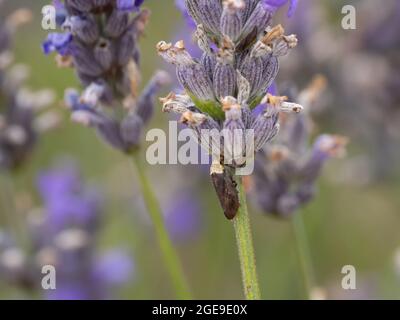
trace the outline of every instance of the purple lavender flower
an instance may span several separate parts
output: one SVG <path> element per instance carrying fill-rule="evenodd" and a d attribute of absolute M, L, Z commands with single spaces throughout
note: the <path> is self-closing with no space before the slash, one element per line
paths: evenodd
<path fill-rule="evenodd" d="M 58 5 L 59 10 L 66 13 L 65 21 L 62 25 L 64 33 L 50 33 L 43 45 L 43 49 L 46 54 L 56 50 L 59 54 L 58 59 L 60 66 L 73 66 L 79 78 L 85 89 L 82 95 L 75 90 L 67 90 L 65 96 L 66 104 L 71 110 L 73 120 L 90 127 L 94 127 L 102 140 L 119 151 L 128 153 L 138 148 L 144 126 L 149 122 L 153 113 L 155 95 L 169 79 L 166 73 L 160 71 L 155 74 L 141 95 L 137 93 L 140 76 L 138 69 L 140 58 L 137 42 L 143 32 L 150 14 L 147 9 L 139 10 L 144 0 L 135 0 L 79 1 L 65 0 L 64 6 Z M 123 112 L 113 112 L 118 108 L 122 108 Z"/>
<path fill-rule="evenodd" d="M 99 257 L 96 261 L 94 271 L 93 271 L 95 279 L 108 285 L 109 286 L 120 286 L 122 285 L 131 278 L 134 271 L 134 265 L 132 260 L 127 252 L 123 250 L 113 250 L 107 252 Z"/>
<path fill-rule="evenodd" d="M 41 290 L 42 266 L 51 265 L 56 268 L 57 280 L 56 290 L 47 290 L 42 292 L 47 299 L 68 300 L 105 299 L 110 298 L 111 289 L 118 287 L 131 279 L 133 268 L 132 258 L 123 250 L 113 250 L 103 253 L 97 251 L 96 242 L 102 216 L 101 203 L 101 197 L 91 188 L 85 186 L 74 166 L 70 165 L 64 167 L 59 167 L 41 174 L 38 180 L 38 185 L 44 204 L 42 217 L 32 217 L 29 227 L 33 252 L 26 252 L 11 241 L 4 237 L 0 242 L 0 277 L 23 288 L 27 288 Z"/>
<path fill-rule="evenodd" d="M 77 283 L 73 284 L 67 283 L 62 283 L 57 285 L 57 289 L 48 293 L 47 298 L 49 300 L 89 300 L 91 296 L 91 294 L 89 290 L 88 291 L 84 285 L 84 284 Z"/>
<path fill-rule="evenodd" d="M 213 157 L 211 172 L 212 179 L 227 217 L 233 219 L 239 204 L 233 174 L 233 170 L 244 166 L 250 158 L 278 133 L 278 115 L 281 111 L 298 112 L 302 109 L 300 105 L 289 103 L 280 97 L 265 94 L 274 81 L 279 68 L 279 57 L 285 55 L 298 44 L 295 35 L 285 36 L 282 26 L 270 27 L 271 19 L 275 9 L 261 1 L 226 0 L 220 1 L 185 0 L 186 10 L 197 26 L 195 34 L 199 48 L 204 52 L 197 59 L 192 57 L 186 48 L 183 41 L 178 41 L 175 45 L 161 41 L 157 46 L 158 53 L 168 62 L 176 66 L 177 79 L 185 90 L 184 94 L 172 93 L 162 99 L 164 111 L 181 114 L 181 121 L 193 130 L 199 142 Z M 220 133 L 220 137 L 205 139 L 203 134 L 204 130 Z M 264 107 L 264 111 L 259 114 L 251 112 L 260 102 Z M 249 151 L 243 149 L 250 145 L 254 147 Z M 249 130 L 254 132 L 254 137 L 248 135 Z M 233 208 L 226 208 L 234 203 Z"/>
<path fill-rule="evenodd" d="M 76 90 L 70 89 L 66 90 L 65 97 L 66 104 L 70 109 L 72 113 L 72 120 L 87 126 L 95 128 L 101 139 L 114 148 L 125 153 L 129 153 L 137 149 L 140 145 L 143 130 L 145 126 L 150 120 L 153 114 L 155 95 L 170 79 L 165 72 L 159 71 L 154 76 L 144 90 L 141 96 L 137 99 L 124 101 L 128 104 L 125 109 L 125 114 L 122 119 L 116 118 L 111 115 L 108 107 L 100 101 L 105 89 L 102 85 L 93 83 L 86 88 L 81 96 Z"/>
<path fill-rule="evenodd" d="M 256 200 L 264 212 L 285 217 L 292 215 L 301 207 L 310 202 L 314 197 L 316 183 L 327 160 L 333 157 L 341 156 L 344 152 L 344 148 L 347 143 L 347 139 L 341 136 L 325 134 L 319 136 L 311 147 L 307 147 L 310 136 L 310 120 L 305 112 L 298 117 L 286 119 L 283 123 L 280 137 L 275 143 L 265 146 L 261 152 L 257 155 L 255 165 L 255 172 L 252 178 L 254 182 L 254 192 Z M 316 98 L 324 86 L 322 78 L 317 77 L 309 88 L 300 93 L 299 98 L 303 106 L 308 107 Z"/>
<path fill-rule="evenodd" d="M 398 61 L 395 57 L 400 41 L 398 30 L 400 26 L 400 2 L 395 0 L 387 0 L 384 6 L 379 6 L 379 2 L 361 0 L 357 6 L 357 18 L 369 22 L 364 24 L 358 24 L 356 33 L 349 37 L 344 33 L 336 34 L 336 24 L 328 19 L 329 13 L 323 1 L 301 0 L 295 15 L 288 22 L 288 30 L 295 30 L 301 39 L 309 39 L 293 55 L 293 62 L 280 72 L 297 83 L 302 81 L 323 70 L 332 83 L 324 102 L 316 112 L 319 119 L 324 121 L 321 125 L 331 126 L 346 131 L 352 140 L 359 143 L 363 154 L 353 158 L 348 158 L 343 164 L 344 170 L 351 173 L 339 178 L 345 183 L 362 185 L 384 179 L 391 179 L 397 171 L 397 164 L 400 159 L 399 148 L 392 147 L 399 139 L 399 125 L 400 113 L 398 108 L 400 99 L 398 73 L 389 71 L 399 69 Z M 351 105 L 353 112 L 349 113 L 346 108 L 328 108 L 329 105 Z M 336 65 L 334 58 L 343 55 L 347 56 L 342 63 Z M 331 9 L 338 11 L 342 6 L 338 1 Z M 364 123 L 364 126 L 355 126 L 354 123 Z M 366 76 L 373 73 L 374 77 Z"/>
<path fill-rule="evenodd" d="M 102 256 L 96 252 L 95 241 L 99 228 L 102 213 L 101 199 L 97 193 L 84 185 L 76 169 L 72 166 L 67 166 L 49 171 L 39 176 L 38 183 L 39 189 L 45 204 L 44 208 L 46 215 L 40 228 L 45 230 L 46 237 L 38 243 L 38 260 L 43 262 L 52 258 L 57 270 L 57 289 L 47 297 L 51 299 L 104 299 L 109 297 L 109 291 L 111 287 L 121 285 L 130 278 L 132 269 L 132 261 L 127 254 L 122 251 L 111 251 Z"/>

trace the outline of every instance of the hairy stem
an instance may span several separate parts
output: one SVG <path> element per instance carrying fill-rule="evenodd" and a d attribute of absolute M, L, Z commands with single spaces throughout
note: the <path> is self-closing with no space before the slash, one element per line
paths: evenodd
<path fill-rule="evenodd" d="M 237 245 L 239 254 L 244 292 L 245 296 L 247 300 L 257 300 L 261 299 L 260 291 L 256 268 L 256 264 L 253 245 L 251 230 L 245 192 L 241 179 L 237 179 L 238 187 L 240 206 L 237 214 L 233 221 Z"/>
<path fill-rule="evenodd" d="M 300 265 L 302 276 L 303 281 L 304 293 L 306 299 L 310 299 L 312 291 L 314 287 L 314 272 L 307 237 L 304 226 L 303 218 L 301 212 L 296 212 L 291 219 L 291 223 L 296 244 L 296 249 L 298 258 Z"/>
<path fill-rule="evenodd" d="M 183 272 L 183 270 L 176 251 L 174 248 L 165 225 L 163 215 L 157 199 L 146 175 L 145 170 L 138 153 L 133 153 L 133 160 L 137 173 L 145 204 L 146 204 L 148 212 L 154 226 L 157 238 L 167 270 L 169 274 L 177 296 L 180 299 L 191 299 L 191 294 Z"/>

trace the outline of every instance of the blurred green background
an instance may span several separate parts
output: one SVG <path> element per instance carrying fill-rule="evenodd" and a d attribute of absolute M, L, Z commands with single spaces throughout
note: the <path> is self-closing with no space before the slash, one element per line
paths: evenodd
<path fill-rule="evenodd" d="M 53 58 L 44 56 L 39 46 L 48 32 L 41 29 L 41 7 L 49 2 L 45 0 L 26 1 L 14 0 L 7 3 L 1 16 L 21 6 L 31 8 L 35 17 L 33 22 L 18 32 L 15 41 L 16 61 L 28 65 L 31 71 L 29 86 L 36 89 L 51 87 L 56 91 L 59 104 L 58 108 L 63 111 L 64 120 L 61 127 L 43 136 L 31 159 L 17 175 L 16 188 L 19 194 L 28 193 L 33 195 L 35 204 L 40 206 L 40 200 L 35 189 L 35 179 L 38 172 L 51 166 L 57 158 L 66 156 L 75 159 L 79 164 L 84 176 L 102 189 L 106 197 L 106 219 L 101 232 L 100 245 L 102 249 L 117 247 L 126 247 L 135 259 L 135 276 L 132 282 L 126 284 L 119 296 L 125 299 L 159 299 L 174 298 L 151 227 L 146 224 L 141 214 L 141 198 L 135 180 L 135 173 L 127 159 L 100 143 L 93 131 L 70 122 L 68 112 L 61 107 L 64 88 L 78 86 L 72 70 L 57 69 Z M 400 298 L 400 284 L 395 267 L 394 256 L 396 249 L 400 248 L 400 180 L 394 176 L 390 179 L 363 185 L 334 182 L 330 177 L 342 169 L 341 163 L 344 159 L 331 162 L 319 184 L 319 192 L 316 200 L 303 211 L 314 264 L 318 286 L 328 291 L 328 298 L 348 298 L 355 297 L 378 298 Z M 225 219 L 211 185 L 207 178 L 192 180 L 198 185 L 195 189 L 202 203 L 202 227 L 199 235 L 188 241 L 176 243 L 195 298 L 202 299 L 242 299 L 242 293 L 240 272 L 232 225 Z M 292 232 L 288 222 L 264 215 L 255 207 L 250 207 L 257 263 L 263 299 L 295 299 L 302 296 L 302 281 L 294 246 Z M 172 0 L 149 0 L 146 5 L 152 10 L 151 21 L 141 42 L 143 83 L 149 78 L 156 68 L 166 68 L 155 52 L 155 44 L 160 40 L 173 40 L 179 28 L 186 28 Z M 164 193 L 171 178 L 190 180 L 190 170 L 169 166 L 147 167 L 160 199 L 167 197 Z M 342 267 L 349 264 L 356 267 L 358 289 L 352 292 L 341 290 Z M 30 297 L 25 293 L 0 283 L 0 298 Z M 149 127 L 167 128 L 167 116 L 161 113 L 158 104 L 156 116 Z M 329 8 L 329 1 L 322 1 L 326 10 L 331 10 L 332 24 L 339 24 L 340 11 L 335 7 Z M 350 154 L 364 152 L 354 140 L 350 145 Z M 347 135 L 331 125 L 336 133 Z M 279 17 L 282 22 L 287 23 L 287 17 Z M 301 88 L 308 84 L 295 83 Z M 287 81 L 281 74 L 279 81 Z M 187 173 L 179 175 L 181 169 Z M 325 130 L 322 124 L 318 130 Z"/>

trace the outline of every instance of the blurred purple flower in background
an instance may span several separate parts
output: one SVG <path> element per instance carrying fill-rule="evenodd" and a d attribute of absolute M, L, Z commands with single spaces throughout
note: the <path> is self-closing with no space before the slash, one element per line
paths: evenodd
<path fill-rule="evenodd" d="M 92 227 L 97 225 L 97 221 L 101 215 L 101 203 L 99 195 L 93 190 L 84 188 L 80 177 L 75 167 L 70 165 L 65 166 L 39 174 L 38 183 L 38 189 L 45 205 L 46 218 L 47 226 L 55 232 L 58 232 L 67 227 L 77 227 L 88 230 Z"/>
<path fill-rule="evenodd" d="M 164 112 L 169 112 L 181 115 L 181 122 L 191 129 L 202 147 L 213 156 L 213 163 L 211 167 L 211 176 L 225 214 L 228 219 L 233 219 L 239 206 L 239 201 L 233 176 L 233 170 L 239 168 L 279 132 L 278 116 L 279 112 L 299 112 L 302 107 L 265 94 L 276 78 L 279 68 L 280 58 L 289 53 L 297 44 L 297 39 L 294 34 L 286 36 L 281 25 L 271 27 L 271 20 L 276 8 L 259 1 L 246 2 L 229 0 L 204 2 L 202 1 L 186 0 L 185 5 L 187 11 L 196 23 L 195 37 L 202 54 L 196 57 L 191 55 L 186 48 L 184 41 L 179 41 L 174 45 L 161 40 L 157 46 L 158 53 L 166 61 L 176 67 L 177 78 L 184 90 L 184 94 L 176 94 L 172 92 L 166 97 L 162 99 Z M 236 150 L 236 156 L 229 153 L 233 147 L 232 140 L 233 132 L 242 131 L 241 146 L 251 145 L 244 133 L 250 130 L 254 131 L 253 150 L 249 152 Z M 204 129 L 219 133 L 226 132 L 232 138 L 209 140 L 201 136 Z M 261 114 L 253 114 L 251 110 L 261 103 L 266 106 Z M 230 188 L 231 198 L 227 195 Z M 266 103 L 273 100 L 275 103 Z M 224 186 L 218 189 L 218 185 Z"/>
<path fill-rule="evenodd" d="M 343 2 L 333 2 L 328 6 L 324 2 L 317 0 L 301 0 L 295 15 L 288 22 L 288 29 L 296 32 L 300 39 L 308 39 L 293 53 L 291 62 L 282 66 L 281 71 L 286 77 L 297 83 L 304 82 L 316 73 L 322 73 L 328 78 L 330 85 L 326 93 L 324 103 L 320 106 L 335 105 L 335 108 L 322 108 L 312 114 L 322 126 L 334 126 L 360 145 L 356 153 L 343 162 L 340 172 L 336 173 L 334 179 L 339 182 L 361 186 L 382 180 L 393 179 L 398 173 L 397 163 L 400 159 L 400 148 L 393 147 L 400 140 L 400 110 L 399 105 L 400 97 L 398 88 L 400 84 L 399 72 L 392 72 L 400 69 L 397 57 L 400 40 L 399 30 L 400 3 L 396 0 L 387 0 L 384 5 L 378 8 L 375 0 L 366 0 L 357 2 L 357 30 L 353 33 L 337 29 L 337 20 L 331 20 L 331 12 L 340 12 Z M 351 106 L 351 113 L 346 106 Z"/>
<path fill-rule="evenodd" d="M 267 6 L 269 10 L 274 11 L 278 10 L 280 7 L 285 6 L 288 2 L 289 4 L 288 15 L 290 18 L 294 13 L 296 9 L 298 4 L 298 0 L 254 0 L 256 1 L 249 0 L 244 1 L 247 3 L 253 3 L 253 5 L 258 2 L 262 2 L 265 6 Z M 175 0 L 175 3 L 177 7 L 182 13 L 187 24 L 189 26 L 195 29 L 196 25 L 193 19 L 188 12 L 185 6 L 185 0 Z"/>
<path fill-rule="evenodd" d="M 166 226 L 173 240 L 179 242 L 183 242 L 194 239 L 197 237 L 202 227 L 202 219 L 201 212 L 202 210 L 199 199 L 191 193 L 187 191 L 176 192 L 176 196 L 172 197 L 173 201 L 167 207 L 166 205 L 165 216 Z"/>
<path fill-rule="evenodd" d="M 97 281 L 103 282 L 110 286 L 118 286 L 122 285 L 131 278 L 134 271 L 134 266 L 133 262 L 128 253 L 122 250 L 113 250 L 108 252 L 107 252 L 98 258 L 95 264 L 94 271 L 94 276 Z"/>
<path fill-rule="evenodd" d="M 38 179 L 38 187 L 44 203 L 40 216 L 32 214 L 29 225 L 32 246 L 32 250 L 26 251 L 13 243 L 2 241 L 8 245 L 0 245 L 0 275 L 6 280 L 21 286 L 41 290 L 42 266 L 51 265 L 56 268 L 56 289 L 40 291 L 49 299 L 104 299 L 112 297 L 112 289 L 125 283 L 131 279 L 133 270 L 133 262 L 129 255 L 121 250 L 113 250 L 103 253 L 99 253 L 96 244 L 97 237 L 100 230 L 102 218 L 102 205 L 100 195 L 93 189 L 84 184 L 75 166 L 70 164 L 57 167 L 41 174 Z"/>
<path fill-rule="evenodd" d="M 309 143 L 311 132 L 311 120 L 309 116 L 309 109 L 326 86 L 325 79 L 318 75 L 307 89 L 303 90 L 297 98 L 306 111 L 297 117 L 290 117 L 282 119 L 281 133 L 275 141 L 263 148 L 262 152 L 256 156 L 255 171 L 252 177 L 254 184 L 254 198 L 265 213 L 273 214 L 284 217 L 290 216 L 313 199 L 315 194 L 315 185 L 327 160 L 333 157 L 338 157 L 344 154 L 347 141 L 346 137 L 326 134 L 320 135 L 310 148 Z"/>
<path fill-rule="evenodd" d="M 0 169 L 11 170 L 18 168 L 25 162 L 33 150 L 40 135 L 58 125 L 59 121 L 59 117 L 57 113 L 48 110 L 42 111 L 54 101 L 54 93 L 50 90 L 44 90 L 33 92 L 25 87 L 25 83 L 29 75 L 29 71 L 27 67 L 23 65 L 12 64 L 13 62 L 12 43 L 14 34 L 20 26 L 31 21 L 32 16 L 31 12 L 25 9 L 19 9 L 4 19 L 0 19 Z"/>
<path fill-rule="evenodd" d="M 276 144 L 266 147 L 264 152 L 257 157 L 254 177 L 253 175 L 255 193 L 259 204 L 265 213 L 275 214 L 284 217 L 288 217 L 313 199 L 315 194 L 315 184 L 321 173 L 321 169 L 328 159 L 340 155 L 346 140 L 342 137 L 330 135 L 320 135 L 310 150 L 306 150 L 302 153 L 296 153 L 288 146 Z"/>

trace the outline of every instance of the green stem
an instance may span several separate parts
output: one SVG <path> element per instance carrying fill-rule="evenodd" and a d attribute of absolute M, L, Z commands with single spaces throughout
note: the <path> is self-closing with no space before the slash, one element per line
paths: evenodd
<path fill-rule="evenodd" d="M 314 273 L 312 261 L 306 233 L 304 226 L 303 218 L 301 212 L 295 213 L 291 219 L 291 223 L 295 239 L 296 244 L 296 248 L 298 259 L 300 264 L 303 282 L 304 292 L 307 299 L 311 299 L 311 293 L 315 286 Z"/>
<path fill-rule="evenodd" d="M 165 225 L 163 215 L 157 199 L 154 193 L 147 177 L 145 173 L 145 169 L 142 163 L 138 153 L 133 153 L 133 161 L 136 167 L 139 180 L 145 204 L 146 204 L 149 214 L 154 226 L 156 234 L 163 257 L 177 295 L 178 299 L 191 299 L 191 294 L 184 275 L 183 270 L 176 251 L 174 248 Z"/>
<path fill-rule="evenodd" d="M 233 221 L 240 261 L 244 293 L 247 300 L 257 300 L 261 299 L 260 291 L 256 268 L 256 264 L 253 245 L 249 216 L 247 207 L 246 196 L 241 179 L 237 179 L 240 205 L 240 206 L 237 214 Z"/>

